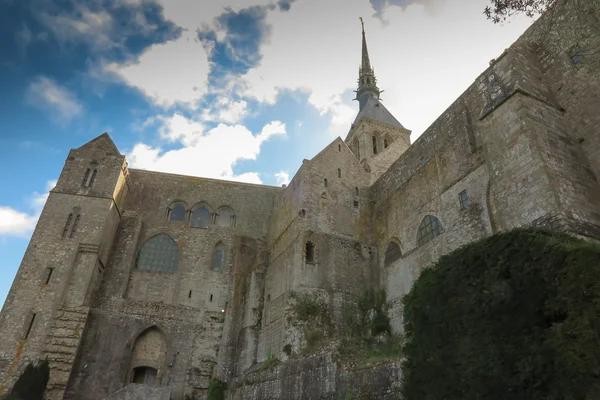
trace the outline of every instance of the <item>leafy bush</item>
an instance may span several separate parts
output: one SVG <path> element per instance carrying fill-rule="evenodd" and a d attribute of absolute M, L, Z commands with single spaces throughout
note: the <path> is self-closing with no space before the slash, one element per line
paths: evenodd
<path fill-rule="evenodd" d="M 378 291 L 370 290 L 365 290 L 364 294 L 357 300 L 356 307 L 347 307 L 344 311 L 344 322 L 347 336 L 363 337 L 376 336 L 383 333 L 391 334 L 391 329 L 390 320 L 387 314 L 387 308 L 386 293 L 384 289 Z"/>
<path fill-rule="evenodd" d="M 27 365 L 24 371 L 19 377 L 15 383 L 9 395 L 3 397 L 3 400 L 43 400 L 44 394 L 49 378 L 50 370 L 48 360 L 43 360 L 34 366 L 31 362 Z"/>
<path fill-rule="evenodd" d="M 579 240 L 564 234 L 532 230 L 515 230 L 490 237 L 459 249 L 441 258 L 434 266 L 423 271 L 404 301 L 404 322 L 407 342 L 404 347 L 403 399 L 407 400 L 418 399 L 479 399 L 544 400 L 600 398 L 600 262 L 600 245 Z"/>
<path fill-rule="evenodd" d="M 227 388 L 227 384 L 224 382 L 216 378 L 210 380 L 208 391 L 207 400 L 225 400 L 225 391 Z"/>
<path fill-rule="evenodd" d="M 308 320 L 309 318 L 318 316 L 320 308 L 318 303 L 313 299 L 309 297 L 300 297 L 297 301 L 294 307 L 294 310 L 299 320 L 304 321 Z"/>

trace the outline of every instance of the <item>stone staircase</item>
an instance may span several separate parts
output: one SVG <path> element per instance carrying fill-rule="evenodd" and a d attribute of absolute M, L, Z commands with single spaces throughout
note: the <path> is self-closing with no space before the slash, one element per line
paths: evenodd
<path fill-rule="evenodd" d="M 89 307 L 67 307 L 63 306 L 58 311 L 44 344 L 44 352 L 49 361 L 51 371 L 46 393 L 46 400 L 62 400 L 80 343 L 81 339 L 87 320 L 89 311 Z"/>

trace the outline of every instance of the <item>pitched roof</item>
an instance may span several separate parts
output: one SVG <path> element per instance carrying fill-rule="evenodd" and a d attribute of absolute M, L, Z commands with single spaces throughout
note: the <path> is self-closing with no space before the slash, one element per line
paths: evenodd
<path fill-rule="evenodd" d="M 362 96 L 368 96 L 367 100 L 363 107 L 361 108 L 354 121 L 353 126 L 357 124 L 363 117 L 367 118 L 397 127 L 405 129 L 402 125 L 385 107 L 380 101 L 380 100 L 375 97 L 373 93 L 366 93 Z"/>
<path fill-rule="evenodd" d="M 112 150 L 118 154 L 121 154 L 119 150 L 112 140 L 107 132 L 104 133 L 91 140 L 78 148 L 79 151 L 85 148 L 92 148 L 90 147 L 99 148 L 104 148 L 108 150 Z"/>

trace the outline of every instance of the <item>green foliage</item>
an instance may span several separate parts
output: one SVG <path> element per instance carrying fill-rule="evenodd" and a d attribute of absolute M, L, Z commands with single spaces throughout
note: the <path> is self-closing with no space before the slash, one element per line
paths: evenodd
<path fill-rule="evenodd" d="M 360 364 L 383 361 L 393 359 L 399 359 L 402 355 L 403 336 L 391 336 L 391 329 L 390 320 L 387 314 L 387 303 L 385 290 L 366 290 L 362 296 L 357 299 L 355 306 L 345 307 L 344 314 L 345 335 L 338 348 L 338 354 L 343 362 L 349 361 Z"/>
<path fill-rule="evenodd" d="M 225 391 L 227 388 L 227 384 L 224 382 L 216 378 L 212 378 L 209 384 L 207 399 L 205 400 L 225 400 Z"/>
<path fill-rule="evenodd" d="M 291 344 L 287 344 L 283 347 L 283 351 L 287 356 L 291 356 L 292 352 L 292 348 Z"/>
<path fill-rule="evenodd" d="M 35 367 L 31 362 L 27 365 L 23 373 L 19 377 L 15 383 L 9 395 L 3 398 L 7 400 L 43 400 L 44 394 L 49 378 L 50 370 L 48 360 L 46 359 L 36 364 Z"/>
<path fill-rule="evenodd" d="M 407 340 L 403 350 L 406 358 L 403 367 L 403 396 L 404 400 L 421 399 L 497 399 L 526 400 L 591 399 L 600 397 L 600 245 L 579 240 L 564 234 L 532 230 L 515 230 L 490 237 L 463 247 L 443 257 L 431 268 L 425 269 L 404 299 L 404 321 Z"/>
<path fill-rule="evenodd" d="M 347 336 L 362 337 L 376 336 L 383 333 L 391 334 L 391 329 L 390 320 L 387 314 L 387 303 L 385 289 L 379 291 L 371 290 L 366 290 L 362 296 L 357 301 L 356 307 L 347 307 L 344 311 L 344 320 Z"/>
<path fill-rule="evenodd" d="M 404 339 L 401 335 L 389 336 L 388 341 L 382 342 L 378 342 L 373 338 L 363 338 L 349 337 L 343 338 L 338 348 L 338 354 L 342 362 L 351 361 L 359 366 L 364 364 L 381 362 L 382 361 L 397 360 L 403 357 L 403 349 Z"/>
<path fill-rule="evenodd" d="M 484 14 L 487 18 L 495 23 L 503 22 L 515 14 L 522 13 L 529 17 L 533 17 L 541 13 L 556 3 L 556 0 L 490 0 L 493 6 L 486 6 L 484 10 Z"/>
<path fill-rule="evenodd" d="M 315 317 L 319 315 L 320 308 L 318 303 L 314 299 L 305 296 L 299 298 L 294 306 L 294 310 L 298 319 L 302 321 L 306 321 L 312 317 Z"/>
<path fill-rule="evenodd" d="M 276 361 L 277 360 L 274 353 L 270 350 L 268 350 L 267 357 L 267 359 L 265 360 L 261 366 L 260 370 L 263 370 L 269 367 L 269 365 Z"/>
<path fill-rule="evenodd" d="M 318 350 L 322 347 L 325 337 L 324 333 L 319 329 L 314 329 L 305 332 L 305 336 L 306 346 L 302 350 L 302 354 L 309 354 L 314 352 Z"/>

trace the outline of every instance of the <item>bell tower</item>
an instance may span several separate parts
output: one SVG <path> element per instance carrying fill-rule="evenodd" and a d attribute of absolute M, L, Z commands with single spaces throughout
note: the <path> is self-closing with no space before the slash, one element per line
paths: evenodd
<path fill-rule="evenodd" d="M 389 167 L 410 145 L 410 133 L 385 107 L 381 102 L 380 95 L 383 91 L 379 89 L 374 71 L 370 61 L 367 45 L 363 20 L 361 16 L 362 34 L 362 48 L 361 63 L 359 70 L 358 86 L 355 100 L 359 101 L 359 111 L 345 140 L 367 172 L 371 173 L 371 182 L 376 181 Z"/>

